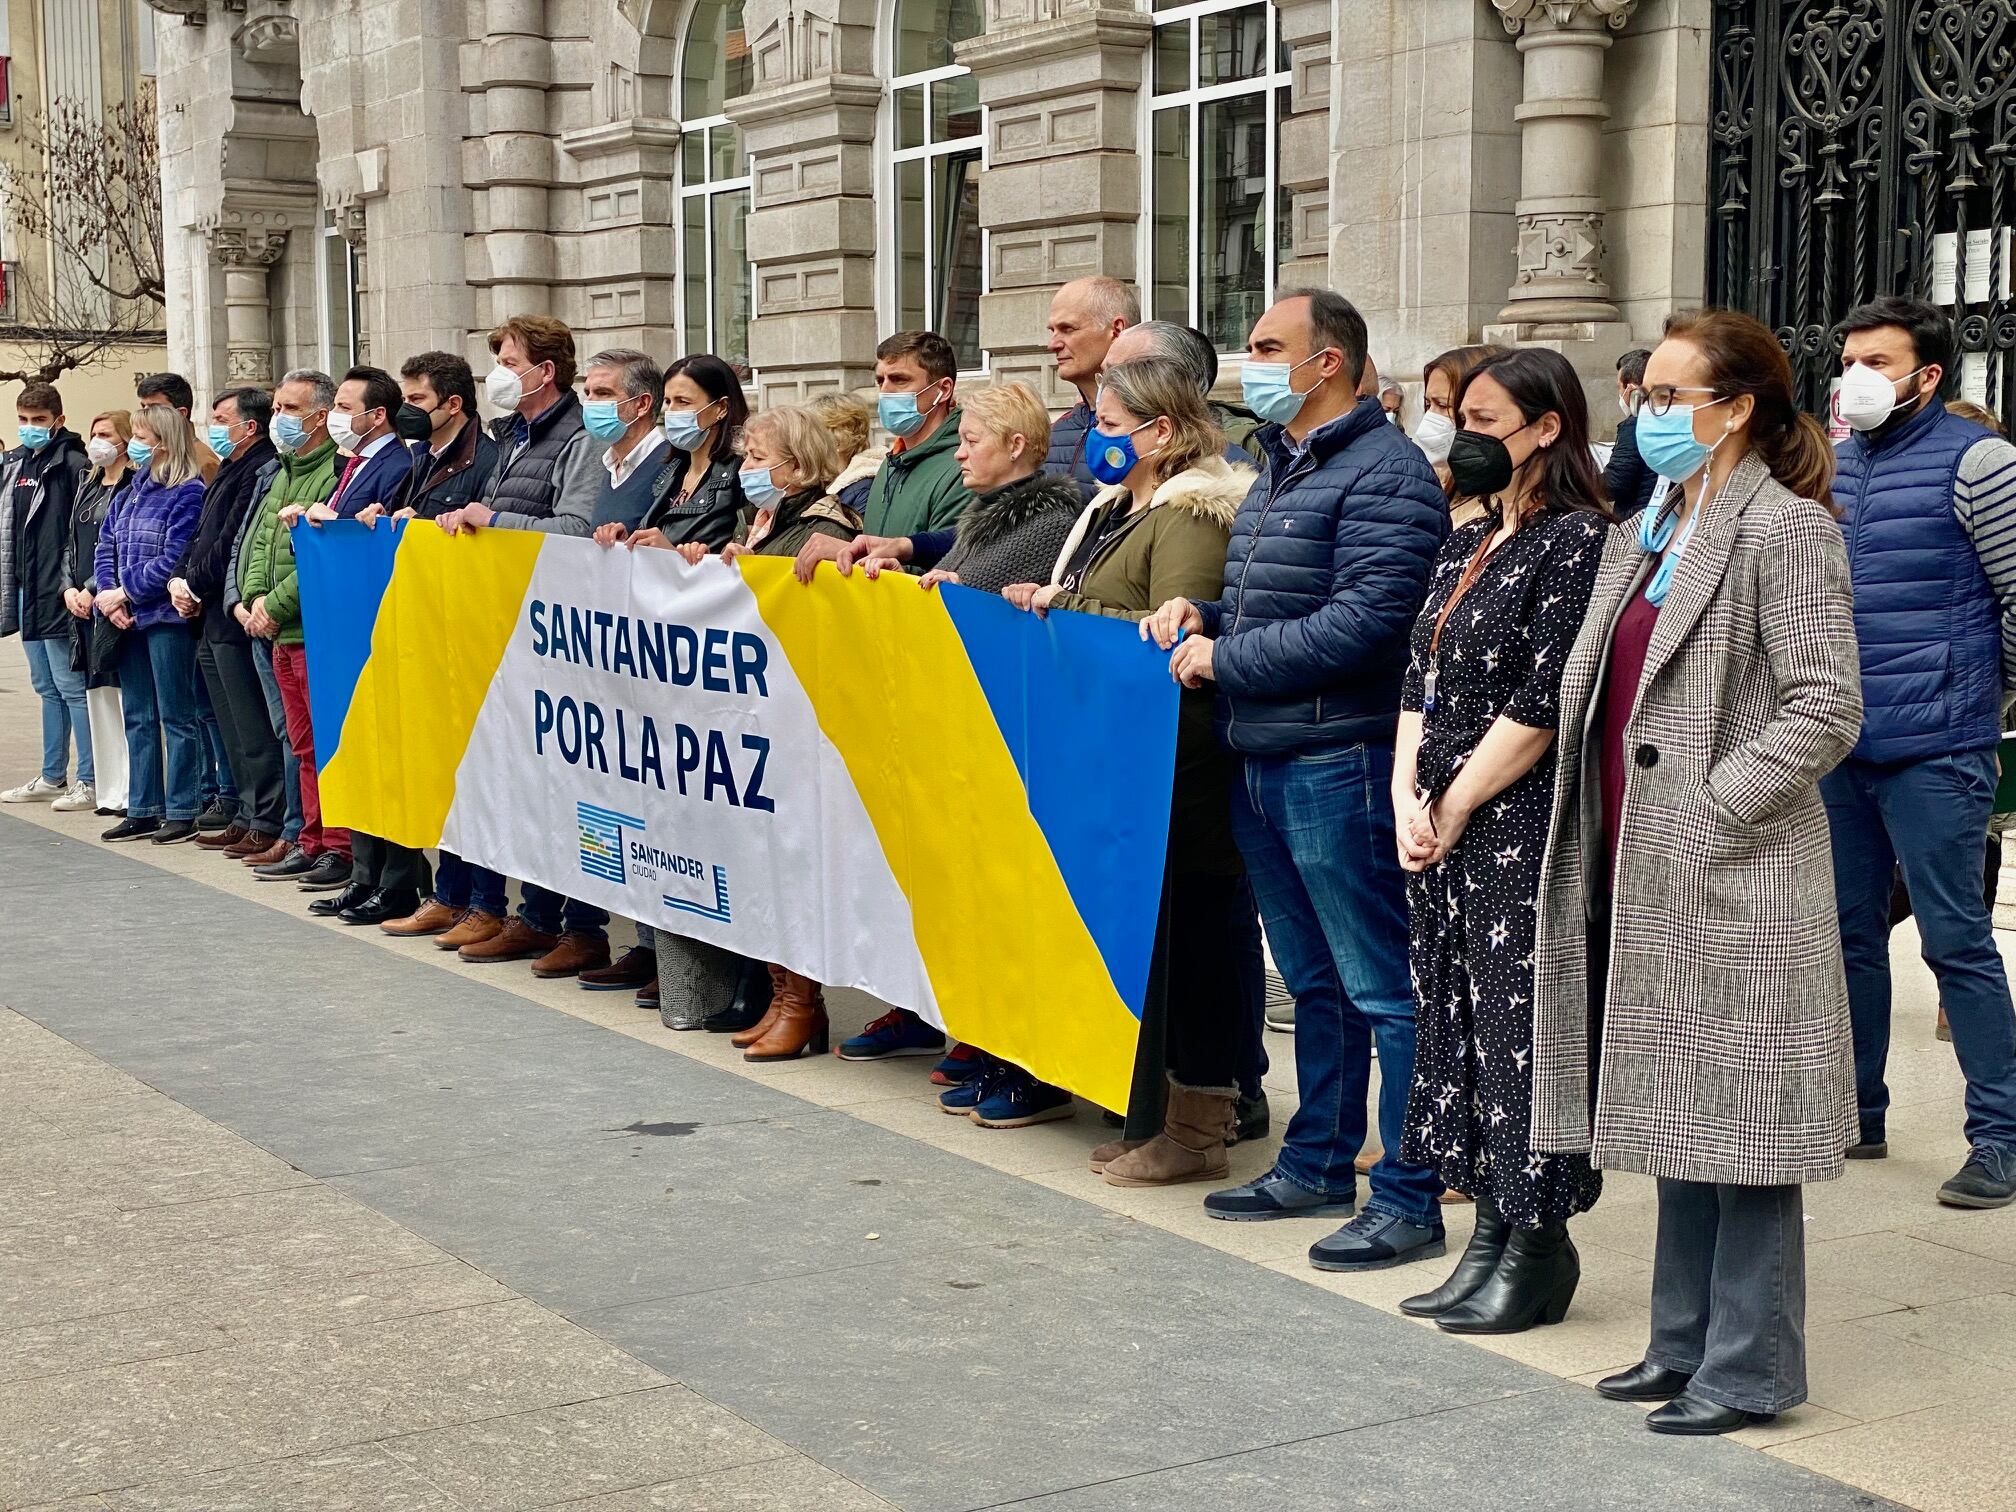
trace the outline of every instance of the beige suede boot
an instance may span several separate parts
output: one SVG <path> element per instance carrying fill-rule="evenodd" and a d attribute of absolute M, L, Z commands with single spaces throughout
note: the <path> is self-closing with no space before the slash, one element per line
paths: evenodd
<path fill-rule="evenodd" d="M 1186 1086 L 1171 1078 L 1164 1130 L 1155 1139 L 1106 1161 L 1103 1173 L 1106 1183 L 1122 1187 L 1147 1187 L 1226 1178 L 1230 1170 L 1225 1139 L 1236 1121 L 1237 1092 L 1235 1087 L 1199 1088 Z"/>

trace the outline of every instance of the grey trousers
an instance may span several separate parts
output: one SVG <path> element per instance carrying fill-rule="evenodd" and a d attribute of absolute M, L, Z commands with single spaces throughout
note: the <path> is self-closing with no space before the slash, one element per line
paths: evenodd
<path fill-rule="evenodd" d="M 657 960 L 661 1021 L 668 1029 L 698 1029 L 705 1018 L 729 1006 L 735 995 L 743 963 L 739 955 L 704 942 L 667 932 L 653 930 Z"/>
<path fill-rule="evenodd" d="M 1651 1302 L 1651 1342 L 1645 1357 L 1649 1364 L 1693 1374 L 1689 1394 L 1732 1409 L 1760 1413 L 1779 1413 L 1806 1401 L 1803 1201 L 1801 1186 L 1742 1186 L 1659 1179 L 1658 1220 Z"/>

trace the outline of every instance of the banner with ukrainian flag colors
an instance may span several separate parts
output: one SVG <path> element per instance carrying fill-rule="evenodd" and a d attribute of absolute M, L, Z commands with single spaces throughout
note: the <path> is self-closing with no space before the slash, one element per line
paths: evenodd
<path fill-rule="evenodd" d="M 1178 695 L 1164 663 L 1128 622 L 1062 612 L 1040 620 L 994 596 L 956 586 L 926 593 L 908 576 L 796 579 L 783 559 L 685 562 L 671 551 L 606 549 L 575 539 L 499 529 L 451 538 L 432 526 L 295 527 L 322 804 L 330 821 L 412 846 L 435 846 L 610 911 L 873 995 L 1112 1109 L 1124 1107 L 1154 945 L 1170 801 Z"/>

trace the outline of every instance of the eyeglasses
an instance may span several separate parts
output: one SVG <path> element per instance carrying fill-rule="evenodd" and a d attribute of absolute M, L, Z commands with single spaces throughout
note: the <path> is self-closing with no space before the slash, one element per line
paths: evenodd
<path fill-rule="evenodd" d="M 1655 416 L 1664 416 L 1681 395 L 1693 393 L 1716 394 L 1714 387 L 1700 386 L 1658 385 L 1633 391 L 1631 399 L 1632 415 L 1648 412 Z"/>

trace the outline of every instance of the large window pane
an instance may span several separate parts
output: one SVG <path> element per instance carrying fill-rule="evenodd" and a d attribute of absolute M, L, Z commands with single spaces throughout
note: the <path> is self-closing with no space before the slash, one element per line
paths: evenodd
<path fill-rule="evenodd" d="M 683 298 L 686 348 L 690 352 L 703 352 L 711 349 L 708 331 L 708 248 L 705 222 L 706 196 L 696 194 L 682 198 Z"/>
<path fill-rule="evenodd" d="M 326 233 L 322 237 L 327 295 L 324 313 L 324 340 L 331 366 L 339 370 L 355 363 L 354 331 L 355 283 L 349 245 L 341 235 Z"/>
<path fill-rule="evenodd" d="M 927 324 L 925 297 L 926 278 L 925 255 L 926 236 L 925 163 L 920 158 L 899 163 L 896 168 L 897 274 L 897 310 L 900 329 L 920 329 Z"/>
<path fill-rule="evenodd" d="M 746 236 L 749 193 L 740 189 L 710 196 L 713 220 L 712 271 L 713 314 L 715 331 L 715 351 L 745 379 L 749 376 L 748 331 L 751 314 L 751 273 Z"/>
<path fill-rule="evenodd" d="M 982 236 L 979 218 L 980 153 L 948 154 L 934 159 L 935 259 L 937 282 L 933 328 L 946 337 L 957 353 L 960 367 L 969 370 L 981 366 L 978 317 L 982 285 Z"/>
<path fill-rule="evenodd" d="M 1293 194 L 1277 182 L 1274 187 L 1276 235 L 1275 248 L 1275 269 L 1292 258 L 1294 239 Z M 1277 167 L 1281 160 L 1281 131 L 1290 114 L 1290 88 L 1283 86 L 1275 90 L 1276 129 L 1275 142 L 1275 160 Z"/>
<path fill-rule="evenodd" d="M 896 75 L 908 75 L 954 64 L 954 44 L 978 35 L 985 25 L 981 0 L 905 0 L 896 7 L 894 61 Z"/>
<path fill-rule="evenodd" d="M 932 113 L 932 143 L 942 143 L 980 135 L 980 109 L 977 79 L 968 72 L 940 80 L 931 83 Z"/>
<path fill-rule="evenodd" d="M 1153 127 L 1153 175 L 1151 192 L 1153 223 L 1153 287 L 1151 305 L 1155 318 L 1186 324 L 1190 323 L 1189 292 L 1190 258 L 1189 225 L 1190 167 L 1187 106 L 1156 112 Z"/>
<path fill-rule="evenodd" d="M 1253 5 L 1239 10 L 1197 17 L 1199 84 L 1209 84 L 1257 77 L 1267 69 L 1267 18 L 1265 5 Z"/>
<path fill-rule="evenodd" d="M 1201 162 L 1199 225 L 1199 299 L 1201 328 L 1225 351 L 1243 342 L 1245 335 L 1264 308 L 1267 282 L 1265 217 L 1269 214 L 1266 174 L 1266 103 L 1264 94 L 1201 103 L 1199 107 L 1199 151 Z"/>
<path fill-rule="evenodd" d="M 1153 86 L 1156 95 L 1189 89 L 1191 82 L 1190 59 L 1190 26 L 1179 23 L 1160 27 L 1155 32 Z"/>
<path fill-rule="evenodd" d="M 920 147 L 925 144 L 924 106 L 925 85 L 919 84 L 895 90 L 896 146 L 898 150 Z"/>
<path fill-rule="evenodd" d="M 709 128 L 707 133 L 710 159 L 710 181 L 717 182 L 742 177 L 745 171 L 738 131 L 731 123 Z"/>

